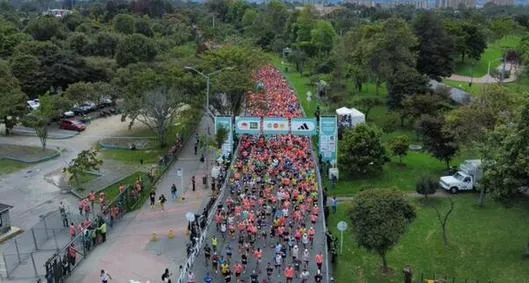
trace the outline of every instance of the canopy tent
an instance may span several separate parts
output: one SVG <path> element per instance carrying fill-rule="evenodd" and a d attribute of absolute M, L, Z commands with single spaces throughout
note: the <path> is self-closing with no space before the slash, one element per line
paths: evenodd
<path fill-rule="evenodd" d="M 365 115 L 361 112 L 354 108 L 351 108 L 343 107 L 336 110 L 336 114 L 338 115 L 338 121 L 340 126 L 343 127 L 353 127 L 358 124 L 363 123 L 365 123 Z"/>

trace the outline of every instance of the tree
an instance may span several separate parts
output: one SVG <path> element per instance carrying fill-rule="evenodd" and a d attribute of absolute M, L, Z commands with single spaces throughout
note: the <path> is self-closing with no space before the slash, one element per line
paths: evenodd
<path fill-rule="evenodd" d="M 434 157 L 446 163 L 446 169 L 450 168 L 450 162 L 457 152 L 459 148 L 452 133 L 444 130 L 445 121 L 443 117 L 427 115 L 422 115 L 418 123 L 419 132 L 423 135 L 425 149 Z"/>
<path fill-rule="evenodd" d="M 30 127 L 34 129 L 41 142 L 43 150 L 47 147 L 46 146 L 48 135 L 48 128 L 50 121 L 57 118 L 69 108 L 69 102 L 61 96 L 53 96 L 47 93 L 39 98 L 40 105 L 38 109 L 32 112 L 31 115 L 27 115 L 23 121 L 22 121 L 25 126 Z"/>
<path fill-rule="evenodd" d="M 311 39 L 311 43 L 318 52 L 319 53 L 323 52 L 324 53 L 329 53 L 333 46 L 334 40 L 337 36 L 335 31 L 331 24 L 327 21 L 323 20 L 318 20 L 315 24 L 314 28 L 310 31 Z"/>
<path fill-rule="evenodd" d="M 520 193 L 520 188 L 528 185 L 529 175 L 529 147 L 527 146 L 529 138 L 529 103 L 525 102 L 519 118 L 513 124 L 499 127 L 489 134 L 485 147 L 483 161 L 483 178 L 481 182 L 482 189 L 486 189 L 494 199 L 502 201 L 510 201 Z"/>
<path fill-rule="evenodd" d="M 393 137 L 390 143 L 390 148 L 392 152 L 394 155 L 399 156 L 399 162 L 402 163 L 402 157 L 406 156 L 410 144 L 408 136 L 404 135 L 400 135 L 400 136 Z"/>
<path fill-rule="evenodd" d="M 93 149 L 84 150 L 79 153 L 76 158 L 72 159 L 68 164 L 68 167 L 64 168 L 62 172 L 66 172 L 70 174 L 69 181 L 74 181 L 76 186 L 81 186 L 80 182 L 79 177 L 89 171 L 98 171 L 103 161 L 97 158 L 97 150 Z"/>
<path fill-rule="evenodd" d="M 134 17 L 130 15 L 126 14 L 119 14 L 114 17 L 113 22 L 113 30 L 116 32 L 125 34 L 129 35 L 133 33 L 134 33 Z"/>
<path fill-rule="evenodd" d="M 443 216 L 442 214 L 437 206 L 433 205 L 432 206 L 436 212 L 437 216 L 438 219 L 441 226 L 443 238 L 443 240 L 445 247 L 448 247 L 447 223 L 450 215 L 452 212 L 454 208 L 454 203 L 452 199 L 448 198 L 450 204 L 449 208 Z"/>
<path fill-rule="evenodd" d="M 11 58 L 10 65 L 13 75 L 17 78 L 20 83 L 23 92 L 27 94 L 30 98 L 35 98 L 44 93 L 45 93 L 49 86 L 49 85 L 46 79 L 46 74 L 43 73 L 41 69 L 41 63 L 39 59 L 35 56 L 31 55 L 22 54 L 20 55 L 16 55 Z"/>
<path fill-rule="evenodd" d="M 215 141 L 218 149 L 221 149 L 222 147 L 222 146 L 228 137 L 229 133 L 229 129 L 228 129 L 224 127 L 219 127 L 218 129 L 217 127 L 217 132 L 215 136 Z"/>
<path fill-rule="evenodd" d="M 370 127 L 365 124 L 360 124 L 351 129 L 346 130 L 344 133 L 341 145 L 340 157 L 342 169 L 352 175 L 373 175 L 381 172 L 385 163 L 389 161 L 385 149 L 380 141 L 381 132 L 378 129 Z"/>
<path fill-rule="evenodd" d="M 5 35 L 1 35 L 0 33 L 0 57 L 6 58 L 12 56 L 15 51 L 16 48 L 20 43 L 32 40 L 32 38 L 30 35 L 23 33 L 12 33 L 14 34 Z"/>
<path fill-rule="evenodd" d="M 134 23 L 134 32 L 140 34 L 142 34 L 148 37 L 153 37 L 154 35 L 153 31 L 150 24 L 149 18 L 144 17 L 142 18 L 137 18 Z"/>
<path fill-rule="evenodd" d="M 86 101 L 99 101 L 103 97 L 111 97 L 115 96 L 116 91 L 114 87 L 110 84 L 105 82 L 98 82 L 94 83 L 90 82 L 79 82 L 70 84 L 63 94 L 63 97 L 67 98 L 70 101 L 78 103 L 82 103 Z"/>
<path fill-rule="evenodd" d="M 166 144 L 166 133 L 174 118 L 174 115 L 183 101 L 183 94 L 175 88 L 162 87 L 145 92 L 142 98 L 142 103 L 138 111 L 136 119 L 144 124 L 157 134 L 160 147 L 164 147 Z"/>
<path fill-rule="evenodd" d="M 420 74 L 413 68 L 406 68 L 392 76 L 387 83 L 388 89 L 388 98 L 387 103 L 389 110 L 398 111 L 400 115 L 400 120 L 401 128 L 404 124 L 404 120 L 407 118 L 409 111 L 404 106 L 404 102 L 406 98 L 414 95 L 426 93 L 429 91 L 428 86 L 428 80 L 425 76 Z"/>
<path fill-rule="evenodd" d="M 0 119 L 4 120 L 5 128 L 5 134 L 9 136 L 9 131 L 15 126 L 17 119 L 22 117 L 26 112 L 26 105 L 27 97 L 21 90 L 18 80 L 10 72 L 8 64 L 4 61 L 0 60 Z"/>
<path fill-rule="evenodd" d="M 214 82 L 215 90 L 226 95 L 228 101 L 229 109 L 223 109 L 225 114 L 229 114 L 235 116 L 239 114 L 241 110 L 241 107 L 246 98 L 246 94 L 253 88 L 254 82 L 251 77 L 249 73 L 246 73 L 235 70 L 229 70 L 221 73 L 215 78 Z"/>
<path fill-rule="evenodd" d="M 435 93 L 419 94 L 411 96 L 407 96 L 402 103 L 403 105 L 402 111 L 404 116 L 413 119 L 417 119 L 421 116 L 427 114 L 434 116 L 440 115 L 443 110 L 450 109 L 451 107 L 448 97 L 449 92 L 440 91 Z"/>
<path fill-rule="evenodd" d="M 35 40 L 44 41 L 51 40 L 52 38 L 63 39 L 65 38 L 65 31 L 64 27 L 55 17 L 51 16 L 41 16 L 33 19 L 28 23 L 25 29 L 25 32 L 31 35 Z"/>
<path fill-rule="evenodd" d="M 89 41 L 88 37 L 83 33 L 72 33 L 68 38 L 68 44 L 70 49 L 74 52 L 80 55 L 85 55 L 88 53 Z"/>
<path fill-rule="evenodd" d="M 121 40 L 120 35 L 116 33 L 106 32 L 98 32 L 93 38 L 90 42 L 89 46 L 87 48 L 92 55 L 99 56 L 114 57 L 115 53 L 116 55 L 117 48 Z"/>
<path fill-rule="evenodd" d="M 157 53 L 156 47 L 152 41 L 143 35 L 139 34 L 134 34 L 127 37 L 122 41 L 118 44 L 116 55 L 116 60 L 119 66 L 125 66 L 129 64 L 144 61 L 152 61 L 156 57 Z"/>
<path fill-rule="evenodd" d="M 375 107 L 380 106 L 384 104 L 382 99 L 374 97 L 366 97 L 360 99 L 356 102 L 359 106 L 360 108 L 363 112 L 365 116 L 366 122 L 368 119 L 370 111 Z"/>
<path fill-rule="evenodd" d="M 438 186 L 438 181 L 428 176 L 423 176 L 416 184 L 416 192 L 419 194 L 423 195 L 426 201 L 428 199 L 428 195 L 434 195 L 436 191 L 439 185 Z"/>
<path fill-rule="evenodd" d="M 428 11 L 420 14 L 415 20 L 413 24 L 414 29 L 419 41 L 418 49 L 417 70 L 421 73 L 426 75 L 436 80 L 440 81 L 442 77 L 448 77 L 455 71 L 455 62 L 454 58 L 456 50 L 455 42 L 454 38 L 448 35 L 444 27 L 436 14 Z"/>
<path fill-rule="evenodd" d="M 486 41 L 486 37 L 480 26 L 476 24 L 468 22 L 460 21 L 455 21 L 451 20 L 445 22 L 445 28 L 449 34 L 455 37 L 456 49 L 457 53 L 461 56 L 461 62 L 463 62 L 467 56 L 473 59 L 479 60 L 481 55 L 487 47 Z"/>
<path fill-rule="evenodd" d="M 386 256 L 389 250 L 397 244 L 400 238 L 406 231 L 410 223 L 415 219 L 416 215 L 415 208 L 409 204 L 404 194 L 395 190 L 371 189 L 359 193 L 353 201 L 353 206 L 349 212 L 349 216 L 353 224 L 352 228 L 356 242 L 361 246 L 368 250 L 376 253 L 381 257 L 385 271 L 389 270 Z"/>

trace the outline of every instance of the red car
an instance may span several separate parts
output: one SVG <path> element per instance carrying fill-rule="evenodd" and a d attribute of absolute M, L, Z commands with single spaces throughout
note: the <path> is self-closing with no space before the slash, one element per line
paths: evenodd
<path fill-rule="evenodd" d="M 59 123 L 59 128 L 67 130 L 79 131 L 80 132 L 85 130 L 86 128 L 86 126 L 82 123 L 78 121 L 74 120 L 61 120 Z"/>

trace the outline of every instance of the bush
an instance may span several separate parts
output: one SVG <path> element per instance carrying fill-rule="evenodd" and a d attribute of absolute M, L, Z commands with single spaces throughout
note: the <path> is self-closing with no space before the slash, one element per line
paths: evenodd
<path fill-rule="evenodd" d="M 416 191 L 417 193 L 422 195 L 427 199 L 429 194 L 430 195 L 431 195 L 435 193 L 439 186 L 438 182 L 431 177 L 427 176 L 425 176 L 420 179 L 416 184 Z"/>
<path fill-rule="evenodd" d="M 382 119 L 381 126 L 382 130 L 386 133 L 390 133 L 395 131 L 397 128 L 400 122 L 400 118 L 397 113 L 392 112 L 388 112 L 390 113 L 386 113 Z"/>

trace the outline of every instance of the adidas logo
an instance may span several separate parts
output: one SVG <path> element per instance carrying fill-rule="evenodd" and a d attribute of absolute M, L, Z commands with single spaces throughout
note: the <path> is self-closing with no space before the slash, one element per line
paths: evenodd
<path fill-rule="evenodd" d="M 304 123 L 298 127 L 297 130 L 309 130 L 309 126 L 305 123 Z"/>

